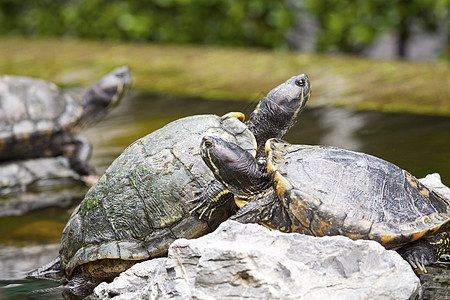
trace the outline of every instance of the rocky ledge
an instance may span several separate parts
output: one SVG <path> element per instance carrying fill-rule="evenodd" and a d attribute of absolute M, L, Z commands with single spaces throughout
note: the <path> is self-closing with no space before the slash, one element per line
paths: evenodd
<path fill-rule="evenodd" d="M 71 204 L 73 200 L 82 199 L 88 188 L 96 181 L 98 177 L 93 175 L 89 176 L 80 176 L 75 171 L 70 168 L 68 158 L 63 156 L 49 157 L 23 160 L 0 162 L 0 217 L 15 215 L 22 215 L 33 210 L 54 206 L 66 207 Z"/>
<path fill-rule="evenodd" d="M 421 296 L 421 287 L 419 279 L 408 264 L 394 251 L 387 250 L 376 242 L 363 240 L 354 241 L 342 236 L 326 237 L 320 238 L 293 233 L 289 234 L 273 231 L 256 224 L 245 225 L 231 221 L 225 221 L 216 231 L 201 238 L 189 240 L 183 239 L 176 240 L 170 247 L 168 257 L 155 259 L 137 264 L 119 276 L 111 283 L 102 283 L 94 291 L 94 295 L 101 299 L 271 299 L 414 299 Z M 450 189 L 441 183 L 439 174 L 432 174 L 421 180 L 426 184 L 447 197 L 450 197 Z"/>
<path fill-rule="evenodd" d="M 245 225 L 232 221 L 226 221 L 214 232 L 201 238 L 192 240 L 180 239 L 174 242 L 169 249 L 169 257 L 147 261 L 136 265 L 114 280 L 111 284 L 103 283 L 95 289 L 95 295 L 100 298 L 127 299 L 292 299 L 404 299 L 414 298 L 420 292 L 420 282 L 408 264 L 396 252 L 386 250 L 377 242 L 361 240 L 353 241 L 348 238 L 340 236 L 319 238 L 294 233 L 290 234 L 273 231 L 256 224 Z"/>

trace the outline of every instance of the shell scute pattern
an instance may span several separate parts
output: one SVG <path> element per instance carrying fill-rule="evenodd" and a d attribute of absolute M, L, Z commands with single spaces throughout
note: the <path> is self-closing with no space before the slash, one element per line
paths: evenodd
<path fill-rule="evenodd" d="M 366 154 L 329 147 L 280 144 L 273 141 L 268 150 L 268 170 L 273 176 L 278 197 L 281 201 L 290 202 L 298 220 L 315 235 L 329 235 L 338 233 L 356 238 L 369 238 L 377 240 L 389 247 L 394 247 L 419 238 L 435 231 L 445 222 L 448 208 L 440 197 L 417 181 L 412 175 L 392 164 Z M 284 192 L 289 188 L 289 194 Z"/>
<path fill-rule="evenodd" d="M 224 118 L 213 115 L 199 115 L 176 120 L 131 144 L 109 167 L 96 185 L 89 190 L 79 209 L 74 212 L 64 231 L 60 252 L 60 257 L 69 278 L 77 266 L 103 259 L 143 260 L 165 254 L 171 242 L 180 237 L 189 238 L 200 236 L 209 232 L 228 216 L 228 208 L 219 209 L 215 217 L 207 221 L 201 220 L 196 216 L 189 213 L 193 206 L 189 201 L 195 197 L 195 193 L 208 183 L 213 177 L 201 159 L 199 146 L 203 135 L 216 134 L 225 139 L 236 142 L 249 151 L 256 152 L 256 141 L 252 134 L 241 121 L 233 117 Z M 69 234 L 79 236 L 68 238 Z"/>

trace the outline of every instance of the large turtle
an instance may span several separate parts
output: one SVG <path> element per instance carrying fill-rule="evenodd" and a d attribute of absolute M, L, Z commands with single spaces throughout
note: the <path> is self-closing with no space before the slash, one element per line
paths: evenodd
<path fill-rule="evenodd" d="M 104 116 L 107 110 L 118 103 L 129 85 L 131 77 L 128 67 L 121 67 L 114 70 L 103 78 L 85 93 L 81 102 L 76 101 L 73 97 L 57 88 L 54 84 L 40 79 L 8 75 L 0 76 L 0 161 L 31 158 L 56 156 L 64 154 L 69 157 L 71 167 L 81 175 L 87 175 L 92 172 L 87 162 L 91 152 L 91 146 L 87 139 L 78 133 Z"/>
<path fill-rule="evenodd" d="M 201 144 L 202 157 L 215 176 L 234 193 L 241 208 L 231 219 L 244 223 L 259 223 L 284 232 L 298 232 L 315 236 L 342 235 L 355 239 L 368 239 L 377 241 L 389 249 L 396 249 L 413 267 L 426 271 L 425 266 L 436 261 L 442 254 L 450 252 L 450 201 L 423 185 L 411 174 L 395 165 L 379 158 L 366 154 L 333 147 L 320 146 L 292 145 L 278 139 L 269 139 L 266 143 L 267 169 L 246 151 L 237 145 L 216 137 L 204 137 Z"/>
<path fill-rule="evenodd" d="M 99 180 L 87 193 L 84 199 L 71 216 L 64 230 L 61 242 L 59 259 L 60 267 L 66 277 L 70 279 L 69 286 L 73 294 L 84 294 L 101 281 L 110 280 L 136 262 L 165 255 L 170 244 L 177 238 L 194 238 L 210 232 L 231 215 L 235 207 L 232 194 L 216 181 L 202 161 L 199 146 L 203 135 L 216 135 L 239 145 L 254 156 L 257 151 L 257 141 L 262 141 L 262 147 L 269 136 L 284 136 L 295 122 L 310 95 L 310 84 L 307 76 L 303 74 L 292 77 L 269 92 L 259 103 L 247 122 L 243 123 L 243 115 L 239 113 L 229 113 L 222 117 L 214 115 L 200 115 L 183 118 L 175 121 L 134 142 L 112 163 Z M 205 204 L 208 209 L 208 217 L 199 218 L 198 213 L 190 214 L 198 202 L 203 203 L 201 198 L 196 200 L 196 192 L 204 188 L 213 196 L 211 202 Z"/>

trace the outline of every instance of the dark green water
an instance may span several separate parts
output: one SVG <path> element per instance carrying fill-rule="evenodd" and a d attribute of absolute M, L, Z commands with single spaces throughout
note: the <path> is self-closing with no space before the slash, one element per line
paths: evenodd
<path fill-rule="evenodd" d="M 396 164 L 420 178 L 427 174 L 437 172 L 441 174 L 443 183 L 450 186 L 450 118 L 408 114 L 392 114 L 368 111 L 353 111 L 342 108 L 310 108 L 300 116 L 300 120 L 285 139 L 292 143 L 332 145 L 373 154 Z M 212 113 L 221 115 L 231 111 L 242 111 L 248 116 L 259 99 L 251 102 L 219 101 L 145 96 L 135 96 L 127 98 L 103 120 L 92 128 L 88 130 L 86 134 L 94 146 L 94 150 L 91 162 L 99 173 L 103 172 L 125 147 L 137 139 L 153 131 L 178 118 L 195 114 Z M 68 207 L 43 209 L 31 212 L 26 215 L 0 218 L 0 299 L 23 299 L 30 291 L 56 285 L 52 282 L 37 280 L 25 280 L 25 272 L 48 262 L 57 254 L 57 244 L 63 227 L 77 201 Z M 427 277 L 427 297 L 444 299 L 450 292 L 449 283 L 449 267 L 445 265 L 437 267 L 436 276 L 432 274 Z"/>

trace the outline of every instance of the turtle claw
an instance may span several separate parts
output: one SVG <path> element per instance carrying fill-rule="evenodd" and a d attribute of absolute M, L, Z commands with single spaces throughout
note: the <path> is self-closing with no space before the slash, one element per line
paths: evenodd
<path fill-rule="evenodd" d="M 205 214 L 209 217 L 206 219 L 210 219 L 212 214 L 215 209 L 214 207 L 211 207 L 211 204 L 208 198 L 209 193 L 208 188 L 209 184 L 206 188 L 203 188 L 198 191 L 194 192 L 194 194 L 195 198 L 186 202 L 189 204 L 196 204 L 194 208 L 193 208 L 188 212 L 191 214 L 198 213 L 199 215 L 199 219 L 202 219 Z"/>
<path fill-rule="evenodd" d="M 426 242 L 421 240 L 422 241 L 417 241 L 413 243 L 408 244 L 399 249 L 398 252 L 415 270 L 417 269 L 423 272 L 423 273 L 427 273 L 426 266 L 430 265 L 438 260 L 438 256 L 436 252 L 430 244 Z"/>
<path fill-rule="evenodd" d="M 412 269 L 417 269 L 418 267 L 417 265 L 412 258 L 413 257 L 409 257 L 407 260 L 409 264 L 414 268 Z"/>
<path fill-rule="evenodd" d="M 205 214 L 207 214 L 209 219 L 211 218 L 213 211 L 214 213 L 215 208 L 213 208 L 211 209 L 206 200 L 204 200 L 198 204 L 192 209 L 188 212 L 191 214 L 195 213 L 195 212 L 199 213 L 199 219 L 202 219 Z M 188 203 L 194 203 L 198 202 L 200 197 L 198 197 L 194 199 L 187 202 Z M 209 214 L 208 212 L 209 210 Z"/>
<path fill-rule="evenodd" d="M 211 180 L 205 187 L 194 193 L 195 198 L 186 202 L 189 204 L 197 204 L 194 208 L 190 210 L 190 214 L 193 214 L 195 212 L 199 213 L 199 219 L 201 219 L 205 216 L 207 220 L 211 219 L 213 214 L 217 208 L 223 205 L 229 201 L 233 201 L 233 194 L 229 191 L 225 189 L 221 183 L 215 180 Z"/>
<path fill-rule="evenodd" d="M 423 258 L 421 257 L 416 257 L 410 253 L 405 258 L 412 267 L 412 268 L 416 270 L 417 269 L 425 273 L 427 273 L 427 271 L 424 265 Z"/>
<path fill-rule="evenodd" d="M 422 271 L 423 273 L 427 273 L 427 271 L 424 265 L 420 264 L 418 265 L 418 269 Z"/>
<path fill-rule="evenodd" d="M 424 273 L 428 273 L 427 272 L 425 265 L 425 262 L 423 257 L 417 258 L 412 257 L 412 258 L 408 260 L 408 261 L 414 269 L 418 269 Z"/>

